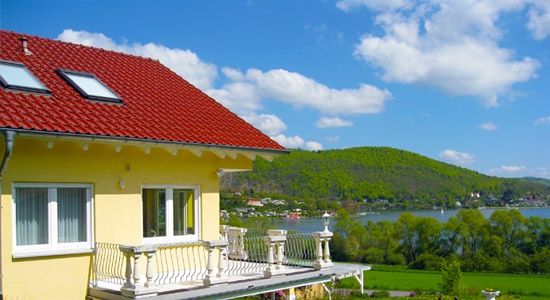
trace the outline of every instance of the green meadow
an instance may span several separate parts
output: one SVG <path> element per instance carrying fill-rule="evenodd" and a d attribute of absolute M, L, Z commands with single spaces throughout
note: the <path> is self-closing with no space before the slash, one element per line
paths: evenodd
<path fill-rule="evenodd" d="M 471 272 L 463 272 L 461 279 L 461 287 L 462 295 L 461 299 L 484 299 L 481 295 L 481 290 L 489 288 L 496 290 L 500 290 L 502 294 L 509 297 L 501 297 L 496 299 L 530 299 L 535 300 L 550 299 L 550 275 L 525 275 Z M 371 271 L 365 272 L 364 283 L 365 281 L 365 289 L 380 290 L 391 290 L 416 291 L 419 295 L 421 292 L 435 294 L 432 296 L 427 296 L 426 299 L 430 299 L 437 298 L 437 293 L 440 291 L 441 273 L 437 271 L 411 270 L 401 266 L 396 266 L 374 265 Z M 358 283 L 352 278 L 348 278 L 338 283 L 337 288 L 344 288 L 355 289 L 359 287 Z"/>

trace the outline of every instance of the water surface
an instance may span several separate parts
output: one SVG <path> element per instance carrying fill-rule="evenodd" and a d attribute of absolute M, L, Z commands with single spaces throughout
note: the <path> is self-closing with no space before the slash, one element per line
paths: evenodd
<path fill-rule="evenodd" d="M 445 210 L 443 215 L 440 210 L 387 210 L 379 212 L 379 214 L 372 214 L 353 217 L 365 225 L 368 221 L 378 222 L 376 221 L 396 221 L 403 212 L 409 212 L 416 216 L 429 217 L 435 218 L 441 222 L 446 222 L 451 217 L 457 214 L 460 209 L 455 209 L 451 210 Z M 301 219 L 283 219 L 274 221 L 274 227 L 281 229 L 304 232 L 310 232 L 322 230 L 323 227 L 321 218 L 305 218 Z M 519 211 L 526 217 L 530 217 L 534 216 L 544 218 L 550 218 L 550 208 L 519 208 Z M 487 218 L 496 210 L 502 210 L 506 208 L 487 208 L 478 210 Z M 334 221 L 333 219 L 330 226 L 334 225 Z"/>

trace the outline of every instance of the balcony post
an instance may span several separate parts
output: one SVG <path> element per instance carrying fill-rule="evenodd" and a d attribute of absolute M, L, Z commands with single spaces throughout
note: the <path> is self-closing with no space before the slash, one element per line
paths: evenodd
<path fill-rule="evenodd" d="M 323 254 L 321 232 L 315 232 L 314 235 L 316 247 L 316 258 L 313 265 L 314 269 L 318 270 L 322 268 L 323 266 Z"/>
<path fill-rule="evenodd" d="M 204 244 L 207 249 L 208 253 L 207 270 L 207 274 L 203 281 L 205 287 L 208 287 L 214 284 L 221 283 L 226 283 L 227 279 L 225 276 L 225 265 L 223 252 L 223 248 L 227 246 L 227 241 L 218 240 L 204 242 Z M 214 258 L 214 251 L 217 250 L 220 258 L 216 261 Z M 214 274 L 216 270 L 217 274 Z"/>
<path fill-rule="evenodd" d="M 274 265 L 273 267 L 274 261 L 274 251 L 275 243 L 272 239 L 272 237 L 267 237 L 268 250 L 267 259 L 267 266 L 264 272 L 264 277 L 268 278 L 272 277 L 274 273 Z"/>
<path fill-rule="evenodd" d="M 126 269 L 125 273 L 126 281 L 121 290 L 121 294 L 128 297 L 144 296 L 145 295 L 150 296 L 157 295 L 157 290 L 153 287 L 152 280 L 153 276 L 152 263 L 152 257 L 156 251 L 156 246 L 128 246 L 120 245 L 119 248 L 124 254 L 126 258 Z M 147 255 L 146 276 L 147 282 L 144 284 L 141 283 L 141 278 L 142 276 L 139 265 L 139 261 L 143 254 Z M 133 257 L 133 269 L 132 266 L 132 259 Z"/>
<path fill-rule="evenodd" d="M 228 249 L 228 256 L 230 259 L 241 260 L 245 260 L 249 257 L 245 250 L 244 241 L 244 237 L 248 229 L 244 228 L 234 227 L 230 227 L 227 229 Z"/>
<path fill-rule="evenodd" d="M 324 247 L 323 260 L 326 268 L 327 267 L 333 266 L 333 264 L 331 260 L 329 245 L 329 242 L 333 234 L 331 233 L 333 232 L 324 232 Z"/>
<path fill-rule="evenodd" d="M 275 269 L 280 271 L 283 267 L 284 258 L 284 251 L 285 245 L 287 238 L 286 239 L 287 231 L 285 230 L 268 230 L 268 236 L 274 240 L 275 242 L 275 261 L 276 265 Z"/>
<path fill-rule="evenodd" d="M 333 264 L 330 257 L 330 253 L 329 242 L 333 234 L 328 228 L 330 223 L 331 216 L 326 212 L 322 215 L 324 230 L 319 232 L 314 233 L 315 240 L 316 244 L 316 259 L 313 265 L 316 270 L 320 270 L 319 269 L 333 266 Z"/>
<path fill-rule="evenodd" d="M 124 256 L 126 259 L 125 278 L 125 284 L 124 282 L 123 288 L 131 289 L 135 287 L 133 283 L 132 282 L 132 263 L 131 259 L 133 256 L 134 255 L 129 252 L 123 252 Z"/>

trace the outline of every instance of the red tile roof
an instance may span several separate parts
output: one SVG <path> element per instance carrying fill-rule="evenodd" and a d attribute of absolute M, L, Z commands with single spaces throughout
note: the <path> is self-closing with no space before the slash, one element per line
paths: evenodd
<path fill-rule="evenodd" d="M 128 138 L 257 149 L 278 151 L 284 148 L 201 91 L 157 61 L 150 59 L 105 50 L 6 31 L 0 31 L 0 59 L 22 63 L 51 91 L 51 95 L 6 90 L 0 86 L 0 128 L 110 137 L 115 138 Z M 57 73 L 57 69 L 65 69 L 93 74 L 121 97 L 123 104 L 113 104 L 91 101 L 83 97 Z M 20 39 L 23 35 L 28 39 L 28 47 L 33 55 L 24 55 Z"/>

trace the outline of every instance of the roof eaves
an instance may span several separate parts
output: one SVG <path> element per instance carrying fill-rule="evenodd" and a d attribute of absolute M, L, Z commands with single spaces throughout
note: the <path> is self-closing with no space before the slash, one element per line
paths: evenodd
<path fill-rule="evenodd" d="M 13 131 L 22 134 L 45 136 L 64 137 L 85 138 L 109 141 L 138 142 L 155 144 L 166 145 L 192 146 L 196 147 L 219 148 L 229 150 L 235 150 L 257 152 L 273 154 L 289 154 L 291 150 L 285 149 L 260 148 L 217 144 L 198 143 L 192 142 L 176 141 L 153 139 L 140 138 L 130 137 L 112 136 L 88 134 L 81 134 L 52 131 L 47 131 L 24 129 L 18 129 L 6 127 L 0 127 L 0 131 Z"/>

